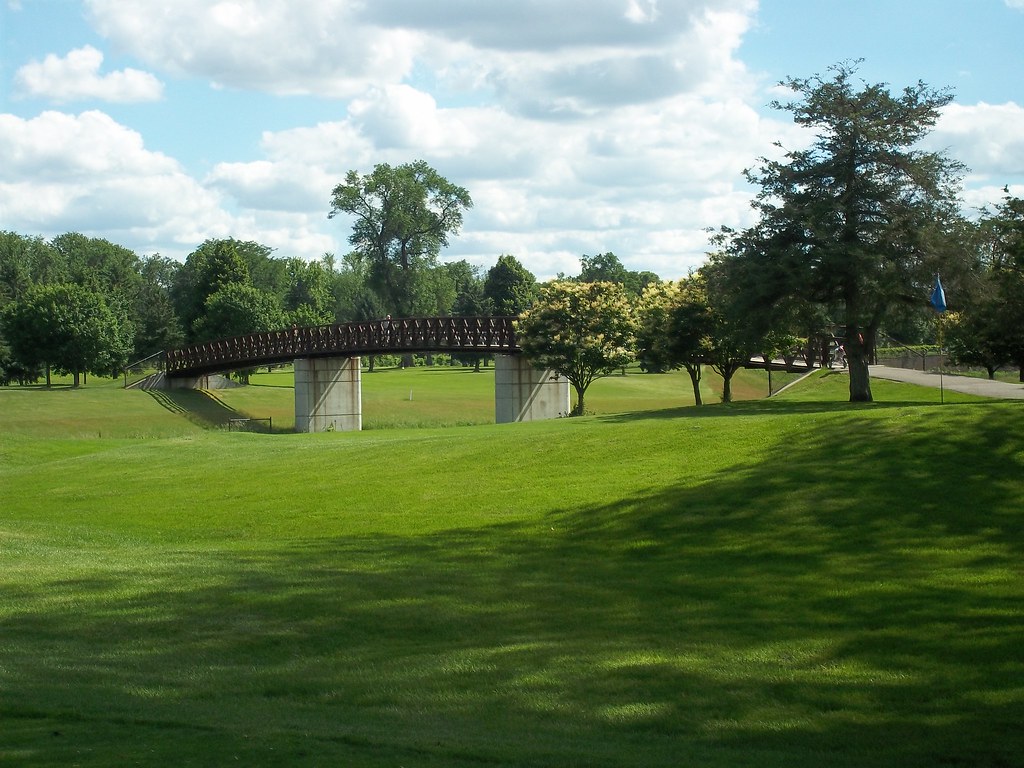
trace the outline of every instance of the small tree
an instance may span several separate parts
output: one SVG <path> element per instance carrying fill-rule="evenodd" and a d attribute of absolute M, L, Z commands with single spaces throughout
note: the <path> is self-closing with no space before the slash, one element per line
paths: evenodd
<path fill-rule="evenodd" d="M 512 255 L 504 254 L 499 256 L 495 265 L 488 270 L 484 283 L 484 295 L 490 302 L 494 312 L 499 315 L 516 316 L 528 309 L 536 299 L 538 289 L 535 276 L 528 270 Z"/>
<path fill-rule="evenodd" d="M 710 315 L 705 293 L 696 291 L 688 281 L 650 284 L 644 291 L 641 301 L 638 343 L 642 360 L 647 364 L 663 370 L 684 367 L 690 377 L 695 404 L 702 405 L 701 384 L 704 364 L 711 350 L 710 331 Z"/>
<path fill-rule="evenodd" d="M 660 373 L 677 368 L 680 364 L 674 355 L 671 344 L 670 321 L 672 310 L 676 303 L 679 290 L 678 283 L 669 281 L 649 285 L 644 289 L 637 307 L 637 355 L 642 370 L 646 372 Z"/>
<path fill-rule="evenodd" d="M 623 367 L 634 360 L 635 328 L 633 308 L 622 286 L 609 282 L 586 283 L 556 281 L 542 287 L 538 302 L 521 315 L 516 325 L 518 340 L 523 352 L 538 368 L 549 368 L 566 377 L 575 390 L 577 399 L 571 415 L 583 415 L 585 392 L 593 381 Z"/>
<path fill-rule="evenodd" d="M 643 361 L 663 369 L 685 367 L 690 377 L 696 406 L 702 405 L 701 384 L 704 364 L 711 366 L 723 379 L 722 402 L 731 402 L 731 380 L 735 373 L 749 361 L 752 351 L 758 347 L 757 334 L 724 293 L 709 293 L 709 274 L 715 273 L 715 267 L 711 266 L 678 283 L 651 284 L 645 289 L 639 310 L 640 324 L 638 347 Z"/>
<path fill-rule="evenodd" d="M 941 320 L 944 327 L 943 335 L 946 349 L 950 357 L 950 361 L 956 365 L 981 366 L 985 369 L 990 380 L 995 378 L 995 373 L 998 369 L 1011 362 L 1006 345 L 1001 343 L 1002 331 L 997 316 L 997 308 L 986 302 L 985 306 L 976 304 L 967 311 L 950 313 Z"/>

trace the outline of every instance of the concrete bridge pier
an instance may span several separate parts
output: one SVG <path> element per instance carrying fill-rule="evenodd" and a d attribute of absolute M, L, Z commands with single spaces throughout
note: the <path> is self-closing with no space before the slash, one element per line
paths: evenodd
<path fill-rule="evenodd" d="M 362 426 L 361 397 L 361 374 L 359 357 L 325 357 L 321 358 L 299 358 L 294 361 L 295 395 L 295 432 L 360 431 Z"/>
<path fill-rule="evenodd" d="M 496 354 L 495 359 L 495 423 L 508 423 L 549 419 L 567 416 L 570 411 L 570 390 L 568 380 L 550 370 L 539 370 L 533 367 L 530 362 L 521 355 L 510 355 Z"/>

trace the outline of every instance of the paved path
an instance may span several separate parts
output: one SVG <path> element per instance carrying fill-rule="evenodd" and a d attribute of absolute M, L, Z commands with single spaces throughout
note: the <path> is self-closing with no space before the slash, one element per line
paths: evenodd
<path fill-rule="evenodd" d="M 987 379 L 949 374 L 944 374 L 941 378 L 943 389 L 999 399 L 1024 399 L 1024 384 L 999 381 L 991 381 Z M 938 388 L 940 384 L 940 375 L 935 373 L 876 365 L 871 365 L 869 369 L 871 378 L 887 379 Z"/>

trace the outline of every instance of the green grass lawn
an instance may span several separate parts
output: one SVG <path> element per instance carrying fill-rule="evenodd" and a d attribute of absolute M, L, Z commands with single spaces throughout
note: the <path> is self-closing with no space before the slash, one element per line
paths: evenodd
<path fill-rule="evenodd" d="M 494 376 L 492 367 L 475 372 L 470 368 L 439 367 L 387 368 L 362 373 L 363 425 L 364 430 L 494 424 Z M 617 374 L 597 380 L 587 392 L 587 412 L 593 415 L 670 408 L 694 404 L 689 376 L 680 371 L 657 375 L 644 375 L 631 368 L 625 376 Z M 230 415 L 272 419 L 275 431 L 291 431 L 294 427 L 294 382 L 291 367 L 285 367 L 251 376 L 251 386 L 214 392 L 211 396 L 235 413 L 211 413 L 211 423 L 223 423 Z M 742 370 L 733 379 L 734 400 L 760 399 L 768 393 L 765 372 Z M 720 378 L 708 369 L 702 383 L 702 398 L 709 403 L 719 402 L 722 387 Z M 797 376 L 773 373 L 773 389 L 777 390 Z M 171 398 L 192 396 L 168 393 Z"/>
<path fill-rule="evenodd" d="M 526 424 L 455 426 L 494 415 L 487 374 L 406 371 L 364 375 L 366 413 L 380 407 L 379 427 L 360 433 L 255 435 L 208 428 L 224 410 L 292 403 L 285 373 L 212 399 L 174 400 L 92 384 L 80 390 L 0 390 L 0 765 L 676 766 L 1010 766 L 1024 754 L 1024 573 L 1024 408 L 950 393 L 940 406 L 931 390 L 873 381 L 876 404 L 847 405 L 844 374 L 818 375 L 774 399 L 686 408 L 686 377 L 613 377 L 593 385 L 593 417 Z M 438 382 L 460 393 L 445 408 Z"/>

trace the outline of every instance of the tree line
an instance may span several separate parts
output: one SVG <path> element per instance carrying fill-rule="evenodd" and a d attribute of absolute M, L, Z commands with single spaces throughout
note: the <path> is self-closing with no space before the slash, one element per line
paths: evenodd
<path fill-rule="evenodd" d="M 329 216 L 351 217 L 350 251 L 339 260 L 329 253 L 315 261 L 276 257 L 266 245 L 232 239 L 206 240 L 181 263 L 156 255 L 144 257 L 104 240 L 71 233 L 49 240 L 0 231 L 0 380 L 33 381 L 53 371 L 74 374 L 115 372 L 128 361 L 186 343 L 285 327 L 410 316 L 499 314 L 517 316 L 521 346 L 531 358 L 566 375 L 577 392 L 576 413 L 583 413 L 585 390 L 593 380 L 638 359 L 646 371 L 687 370 L 699 405 L 702 370 L 708 365 L 722 376 L 727 401 L 733 374 L 754 355 L 784 356 L 800 345 L 810 360 L 831 353 L 819 340 L 842 344 L 850 367 L 850 400 L 871 400 L 868 365 L 881 338 L 891 337 L 908 344 L 935 342 L 943 335 L 952 361 L 994 370 L 1014 365 L 1024 378 L 1024 201 L 1011 195 L 973 221 L 963 217 L 958 195 L 964 166 L 942 153 L 920 150 L 920 144 L 953 96 L 920 83 L 893 94 L 887 85 L 859 82 L 856 62 L 842 62 L 822 76 L 782 81 L 794 100 L 774 103 L 814 135 L 806 149 L 784 150 L 780 159 L 761 158 L 745 177 L 758 191 L 752 202 L 756 223 L 742 230 L 718 228 L 704 266 L 681 280 L 666 282 L 653 273 L 628 270 L 613 252 L 581 257 L 581 274 L 541 284 L 514 256 L 504 254 L 486 271 L 464 261 L 441 263 L 439 253 L 459 231 L 472 196 L 422 161 L 396 166 L 381 163 L 366 175 L 353 170 L 333 189 Z M 937 316 L 927 300 L 941 273 L 951 311 Z"/>
<path fill-rule="evenodd" d="M 141 256 L 107 240 L 70 232 L 49 240 L 0 230 L 0 380 L 2 384 L 50 381 L 50 372 L 73 376 L 77 386 L 83 374 L 116 375 L 128 364 L 164 350 L 195 342 L 281 328 L 380 319 L 386 316 L 518 315 L 537 299 L 538 281 L 512 254 L 502 254 L 488 270 L 463 261 L 443 263 L 424 257 L 408 268 L 400 291 L 384 282 L 369 253 L 355 250 L 338 259 L 329 253 L 314 261 L 276 256 L 271 248 L 249 240 L 213 239 L 203 242 L 181 262 L 158 255 Z M 612 253 L 583 258 L 584 274 L 631 275 Z"/>
<path fill-rule="evenodd" d="M 807 148 L 783 151 L 781 159 L 764 158 L 744 175 L 758 191 L 752 203 L 757 221 L 743 231 L 722 227 L 713 234 L 705 265 L 677 283 L 651 283 L 632 308 L 611 284 L 584 289 L 566 285 L 549 290 L 521 321 L 522 346 L 534 357 L 560 369 L 577 390 L 576 413 L 582 412 L 584 393 L 593 377 L 616 369 L 636 356 L 653 370 L 683 367 L 689 373 L 698 405 L 703 366 L 712 366 L 724 379 L 723 400 L 729 401 L 731 376 L 754 355 L 784 356 L 802 344 L 806 359 L 823 358 L 839 345 L 849 366 L 850 401 L 871 401 L 869 367 L 880 339 L 889 337 L 911 344 L 945 340 L 952 362 L 987 368 L 990 377 L 1001 367 L 1015 366 L 1024 382 L 1024 201 L 1007 193 L 1001 204 L 972 221 L 962 216 L 959 192 L 964 166 L 942 153 L 919 148 L 953 95 L 920 82 L 894 94 L 886 84 L 868 84 L 857 79 L 858 61 L 846 61 L 812 78 L 790 78 L 779 84 L 794 94 L 791 101 L 772 103 L 814 134 Z M 935 308 L 929 300 L 942 275 L 950 301 Z M 605 318 L 578 319 L 598 307 Z"/>

